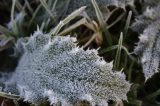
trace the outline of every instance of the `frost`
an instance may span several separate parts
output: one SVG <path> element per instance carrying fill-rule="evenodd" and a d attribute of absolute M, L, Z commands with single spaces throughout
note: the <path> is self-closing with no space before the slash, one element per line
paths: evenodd
<path fill-rule="evenodd" d="M 15 17 L 15 22 L 17 22 L 17 24 L 21 24 L 24 20 L 26 14 L 23 12 L 19 12 L 21 13 L 17 13 Z M 14 27 L 13 22 L 11 20 L 7 25 L 8 28 L 11 29 Z"/>
<path fill-rule="evenodd" d="M 134 51 L 136 54 L 140 56 L 141 62 L 143 68 L 143 72 L 146 78 L 146 80 L 156 73 L 158 72 L 160 63 L 160 29 L 160 6 L 156 6 L 158 7 L 147 8 L 143 15 L 139 16 L 139 18 L 132 26 L 133 30 L 134 30 L 140 33 L 141 34 L 139 38 L 140 40 L 137 45 Z"/>
<path fill-rule="evenodd" d="M 70 106 L 78 101 L 83 99 L 88 100 L 92 105 L 97 104 L 102 106 L 106 106 L 108 100 L 115 100 L 120 99 L 127 100 L 126 94 L 130 88 L 130 84 L 125 79 L 125 74 L 118 72 L 113 72 L 112 70 L 113 64 L 105 62 L 102 58 L 97 55 L 98 54 L 97 50 L 91 49 L 93 50 L 83 50 L 83 48 L 78 48 L 74 42 L 77 40 L 73 37 L 53 36 L 51 39 L 51 35 L 45 34 L 37 30 L 28 40 L 28 42 L 19 43 L 24 47 L 21 47 L 23 52 L 22 56 L 16 69 L 11 78 L 8 82 L 11 81 L 15 82 L 16 87 L 12 86 L 12 90 L 14 88 L 18 91 L 20 96 L 26 101 L 38 104 L 45 101 L 47 97 L 51 104 L 55 104 L 61 102 L 62 106 Z M 8 93 L 10 91 L 5 88 Z M 9 86 L 6 82 L 6 87 Z"/>
<path fill-rule="evenodd" d="M 96 0 L 98 4 L 104 7 L 104 6 L 108 6 L 113 5 L 118 7 L 125 8 L 126 5 L 133 5 L 134 0 Z M 71 2 L 69 2 L 73 5 L 71 6 L 70 7 L 71 10 L 75 10 L 75 9 L 85 5 L 91 6 L 92 4 L 91 5 L 91 0 L 71 0 Z"/>
<path fill-rule="evenodd" d="M 160 1 L 158 0 L 145 0 L 143 1 L 145 5 L 154 6 L 156 6 L 159 2 L 160 4 Z"/>
<path fill-rule="evenodd" d="M 149 25 L 156 21 L 160 19 L 160 13 L 159 9 L 160 11 L 160 6 L 156 6 L 158 7 L 147 7 L 146 9 L 143 13 L 143 14 L 137 17 L 136 22 L 135 21 L 132 25 L 132 29 L 137 32 L 141 34 L 142 32 L 143 34 L 144 29 L 148 27 L 148 25 Z"/>
<path fill-rule="evenodd" d="M 150 78 L 151 76 L 157 72 L 158 72 L 159 65 L 160 61 L 160 47 L 159 49 L 160 45 L 160 21 L 154 23 L 153 24 L 148 26 L 149 27 L 145 29 L 143 33 L 144 34 L 141 34 L 139 43 L 138 44 L 136 48 L 135 49 L 135 53 L 139 55 L 140 55 L 143 68 L 144 76 L 145 74 L 146 79 Z"/>
<path fill-rule="evenodd" d="M 79 8 L 83 6 L 87 6 L 87 10 L 86 8 L 88 14 L 90 15 L 88 16 L 93 16 L 91 17 L 95 16 L 94 9 L 92 5 L 91 0 L 70 0 L 69 3 L 68 0 L 64 1 L 66 2 L 59 1 L 58 3 L 62 5 L 61 6 L 57 8 L 57 14 L 60 13 L 62 13 L 62 8 L 63 8 L 67 5 L 67 1 L 68 3 L 68 4 L 67 9 L 66 7 L 64 11 L 68 14 L 72 13 L 74 10 Z M 125 6 L 129 5 L 134 6 L 134 0 L 96 0 L 97 3 L 102 11 L 102 13 L 106 9 L 106 6 L 114 6 L 119 7 L 125 9 Z"/>

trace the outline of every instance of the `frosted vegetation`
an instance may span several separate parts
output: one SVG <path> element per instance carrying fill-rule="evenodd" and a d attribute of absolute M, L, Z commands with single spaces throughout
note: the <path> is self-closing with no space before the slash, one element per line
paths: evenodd
<path fill-rule="evenodd" d="M 68 10 L 67 11 L 63 10 L 68 13 L 66 14 L 69 14 L 75 10 L 76 9 L 77 9 L 82 6 L 86 5 L 87 6 L 87 10 L 86 8 L 88 14 L 90 14 L 88 15 L 92 17 L 90 18 L 96 17 L 95 13 L 93 6 L 91 2 L 91 0 L 70 0 L 70 1 L 68 0 L 68 8 L 67 6 Z M 99 4 L 102 11 L 103 12 L 105 13 L 106 6 L 115 6 L 120 7 L 124 9 L 125 9 L 126 4 L 127 5 L 134 6 L 134 0 L 98 0 L 97 2 L 98 6 Z M 59 13 L 59 11 L 62 11 L 62 7 L 58 7 L 57 9 L 57 13 Z M 61 6 L 63 6 L 67 5 L 63 3 L 65 2 L 59 1 L 57 2 L 63 5 Z"/>
<path fill-rule="evenodd" d="M 134 52 L 140 56 L 141 62 L 143 69 L 143 70 L 146 80 L 159 71 L 160 59 L 160 10 L 160 6 L 158 5 L 159 6 L 149 7 L 148 7 L 144 10 L 143 15 L 139 16 L 135 23 L 134 22 L 132 26 L 133 30 L 134 30 L 141 34 L 139 38 L 140 38 L 140 40 L 137 45 Z"/>
<path fill-rule="evenodd" d="M 44 101 L 46 96 L 52 104 L 56 104 L 57 102 L 61 102 L 63 106 L 67 106 L 72 104 L 79 100 L 86 100 L 90 101 L 93 106 L 97 104 L 105 106 L 108 100 L 114 100 L 119 99 L 128 100 L 126 95 L 129 90 L 130 85 L 125 79 L 125 75 L 120 72 L 112 72 L 113 62 L 109 63 L 105 62 L 102 58 L 98 56 L 97 50 L 91 49 L 93 50 L 88 50 L 84 51 L 83 48 L 77 47 L 75 42 L 76 38 L 67 36 L 69 37 L 54 36 L 52 39 L 50 34 L 44 34 L 40 31 L 36 31 L 28 40 L 27 42 L 20 43 L 24 51 L 17 67 L 10 81 L 7 81 L 5 91 L 10 92 L 11 87 L 14 95 L 18 89 L 18 94 L 26 101 L 34 103 L 40 103 Z"/>
<path fill-rule="evenodd" d="M 0 66 L 0 97 L 4 97 L 1 104 L 3 106 L 6 102 L 4 98 L 11 99 L 17 106 L 22 100 L 30 104 L 37 105 L 49 104 L 55 106 L 86 106 L 84 102 L 87 102 L 89 106 L 110 106 L 110 103 L 115 106 L 160 106 L 160 87 L 159 83 L 160 77 L 160 13 L 160 0 L 32 0 L 6 0 L 2 0 L 0 3 L 0 12 L 2 7 L 7 5 L 10 11 L 9 12 L 10 16 L 7 22 L 0 26 L 0 59 L 4 61 L 4 68 Z M 2 57 L 8 55 L 7 59 Z M 10 63 L 10 59 L 15 60 Z M 12 52 L 10 55 L 7 51 Z"/>

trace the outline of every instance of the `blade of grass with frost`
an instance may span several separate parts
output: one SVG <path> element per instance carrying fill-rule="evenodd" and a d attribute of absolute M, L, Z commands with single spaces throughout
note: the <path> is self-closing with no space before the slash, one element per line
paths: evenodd
<path fill-rule="evenodd" d="M 30 20 L 29 25 L 29 29 L 33 23 L 33 22 L 35 18 L 42 6 L 42 4 L 40 4 L 36 9 L 32 16 L 32 18 Z"/>
<path fill-rule="evenodd" d="M 118 48 L 120 46 L 118 45 L 115 45 L 111 46 L 107 48 L 101 50 L 100 53 L 101 54 L 108 52 L 112 50 L 114 50 Z M 130 53 L 129 52 L 125 46 L 124 48 L 123 44 L 121 49 L 123 49 L 127 54 L 128 55 L 132 54 Z"/>
<path fill-rule="evenodd" d="M 121 52 L 123 40 L 123 33 L 121 32 L 119 40 L 118 47 L 116 54 L 116 57 L 114 63 L 114 69 L 118 70 L 120 61 Z"/>
<path fill-rule="evenodd" d="M 15 20 L 11 23 L 13 23 L 12 26 L 13 24 L 12 29 L 14 34 L 17 38 L 19 35 L 19 30 L 17 24 L 17 22 Z"/>
<path fill-rule="evenodd" d="M 40 27 L 40 30 L 44 31 L 43 30 L 45 25 L 45 21 L 43 21 Z"/>
<path fill-rule="evenodd" d="M 108 30 L 108 29 L 105 28 L 105 27 L 107 24 L 105 22 L 102 12 L 101 12 L 99 7 L 96 1 L 97 0 L 91 0 L 91 1 L 96 13 L 98 21 L 102 30 L 104 31 L 107 36 L 106 38 L 110 46 L 112 45 L 112 38 Z"/>
<path fill-rule="evenodd" d="M 58 0 L 55 0 L 55 1 L 51 9 L 51 11 L 54 11 Z"/>
<path fill-rule="evenodd" d="M 97 3 L 96 0 L 91 0 L 93 6 L 95 10 L 99 23 L 102 28 L 104 28 L 105 24 L 105 21 L 101 11 L 100 12 L 100 8 L 99 8 Z"/>
<path fill-rule="evenodd" d="M 51 10 L 52 6 L 53 3 L 51 3 L 55 0 L 45 0 L 47 4 L 49 9 Z"/>
<path fill-rule="evenodd" d="M 12 32 L 8 30 L 8 29 L 1 25 L 0 26 L 0 33 L 2 33 L 6 35 L 7 37 L 12 36 L 13 36 Z"/>
<path fill-rule="evenodd" d="M 110 51 L 114 50 L 118 48 L 118 45 L 115 45 L 111 46 L 107 48 L 100 50 L 100 54 L 103 54 Z"/>
<path fill-rule="evenodd" d="M 132 53 L 131 54 L 125 46 L 122 46 L 122 48 L 129 57 L 131 59 L 136 62 L 137 61 L 136 58 L 131 55 Z"/>
<path fill-rule="evenodd" d="M 103 54 L 110 51 L 117 49 L 119 45 L 114 45 L 107 48 L 103 49 L 102 48 L 99 52 L 99 54 Z M 125 51 L 125 52 L 129 57 L 131 59 L 134 61 L 136 61 L 136 60 L 131 54 L 133 53 L 130 53 L 127 49 L 127 48 L 122 45 L 121 48 L 121 49 Z"/>
<path fill-rule="evenodd" d="M 44 29 L 47 29 L 51 21 L 51 19 L 49 17 L 46 22 L 45 20 L 45 22 L 44 25 L 45 23 Z"/>
<path fill-rule="evenodd" d="M 81 19 L 74 24 L 69 26 L 68 28 L 58 34 L 59 35 L 63 36 L 64 35 L 75 29 L 80 26 L 86 23 L 87 19 L 86 21 L 86 18 L 83 18 Z"/>
<path fill-rule="evenodd" d="M 16 100 L 20 99 L 20 96 L 14 94 L 10 94 L 2 92 L 0 92 L 0 96 L 3 97 L 10 99 L 16 99 Z"/>
<path fill-rule="evenodd" d="M 118 10 L 120 9 L 118 8 L 116 8 L 111 11 L 106 7 L 106 12 L 107 10 L 105 18 L 105 22 L 107 22 L 107 21 L 113 13 L 117 11 Z"/>
<path fill-rule="evenodd" d="M 15 19 L 17 27 L 17 29 L 18 33 L 16 34 L 21 35 L 23 36 L 24 34 L 24 32 L 23 28 L 24 24 L 25 20 L 24 22 L 26 14 L 24 11 L 22 11 L 19 13 L 18 14 Z"/>
<path fill-rule="evenodd" d="M 12 0 L 12 4 L 11 13 L 11 18 L 12 26 L 12 30 L 15 36 L 17 37 L 19 35 L 18 31 L 19 33 L 17 24 L 14 18 L 14 14 L 15 8 L 16 0 Z"/>
<path fill-rule="evenodd" d="M 41 0 L 40 1 L 42 5 L 46 10 L 52 19 L 55 21 L 55 17 L 49 8 L 47 3 L 45 2 L 47 1 Z"/>
<path fill-rule="evenodd" d="M 134 63 L 134 61 L 132 61 L 128 70 L 128 81 L 131 81 L 132 77 L 132 71 Z"/>
<path fill-rule="evenodd" d="M 14 14 L 15 8 L 16 0 L 12 0 L 12 4 L 11 11 L 11 22 L 15 21 L 14 20 Z"/>
<path fill-rule="evenodd" d="M 49 24 L 51 21 L 51 19 L 49 17 L 48 19 L 43 21 L 40 26 L 40 30 L 42 31 L 48 28 Z"/>
<path fill-rule="evenodd" d="M 0 36 L 0 52 L 9 48 L 15 43 L 15 39 L 11 36 L 7 37 L 6 35 L 2 34 Z"/>
<path fill-rule="evenodd" d="M 125 26 L 124 31 L 124 37 L 128 36 L 127 35 L 127 34 L 130 24 L 132 16 L 132 11 L 129 11 L 129 12 Z"/>
<path fill-rule="evenodd" d="M 123 67 L 125 68 L 126 67 L 128 62 L 128 58 L 127 54 L 124 54 L 124 60 Z"/>
<path fill-rule="evenodd" d="M 69 15 L 63 20 L 59 22 L 59 23 L 56 27 L 56 28 L 50 31 L 50 34 L 57 35 L 63 26 L 70 22 L 70 21 L 74 19 L 78 16 L 85 10 L 86 6 L 84 6 L 76 10 Z"/>
<path fill-rule="evenodd" d="M 16 0 L 16 4 L 15 4 L 18 10 L 19 11 L 23 11 L 23 7 L 19 1 L 20 0 Z"/>
<path fill-rule="evenodd" d="M 33 9 L 32 9 L 30 4 L 29 4 L 28 0 L 25 0 L 25 3 L 30 13 L 33 14 Z"/>
<path fill-rule="evenodd" d="M 108 29 L 115 25 L 116 23 L 122 19 L 125 14 L 125 12 L 123 13 L 119 16 L 118 17 L 116 20 L 109 25 L 107 26 L 107 30 Z"/>

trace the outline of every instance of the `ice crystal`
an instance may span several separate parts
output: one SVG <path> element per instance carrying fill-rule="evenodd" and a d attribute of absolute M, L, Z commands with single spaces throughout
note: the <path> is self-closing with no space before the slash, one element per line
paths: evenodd
<path fill-rule="evenodd" d="M 120 72 L 112 72 L 112 62 L 110 63 L 105 62 L 102 58 L 98 56 L 97 50 L 94 49 L 90 50 L 86 50 L 86 51 L 81 48 L 77 47 L 75 43 L 76 38 L 68 36 L 67 37 L 57 36 L 52 37 L 48 34 L 44 34 L 40 31 L 36 31 L 28 40 L 28 42 L 20 43 L 24 47 L 18 46 L 24 49 L 18 65 L 12 77 L 8 82 L 5 89 L 7 92 L 11 92 L 7 88 L 12 86 L 14 89 L 13 82 L 16 86 L 15 89 L 18 89 L 19 95 L 27 101 L 38 104 L 46 100 L 45 98 L 48 98 L 52 105 L 61 102 L 63 106 L 69 106 L 73 105 L 77 101 L 82 100 L 86 100 L 90 102 L 93 106 L 97 104 L 101 106 L 107 106 L 107 100 L 115 100 L 120 99 L 127 100 L 126 93 L 129 91 L 130 85 L 125 79 L 125 75 Z M 12 83 L 9 82 L 12 81 Z"/>

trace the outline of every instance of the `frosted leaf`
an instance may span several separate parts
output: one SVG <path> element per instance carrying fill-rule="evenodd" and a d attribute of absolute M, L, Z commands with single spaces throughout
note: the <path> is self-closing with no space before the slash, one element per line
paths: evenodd
<path fill-rule="evenodd" d="M 126 94 L 130 88 L 130 84 L 125 79 L 125 74 L 118 72 L 113 72 L 112 70 L 113 64 L 105 62 L 102 58 L 97 55 L 98 54 L 97 50 L 91 49 L 93 50 L 83 50 L 83 48 L 78 48 L 74 42 L 76 41 L 76 38 L 67 36 L 68 37 L 57 36 L 51 37 L 50 35 L 37 31 L 27 40 L 29 41 L 23 43 L 24 52 L 20 60 L 15 72 L 10 80 L 16 83 L 16 89 L 18 89 L 20 96 L 26 101 L 38 104 L 46 100 L 46 96 L 51 103 L 51 104 L 55 104 L 61 102 L 63 106 L 68 106 L 72 105 L 76 102 L 83 99 L 87 100 L 92 104 L 96 104 L 106 106 L 102 104 L 107 104 L 107 100 L 117 100 L 117 98 L 127 100 Z"/>
<path fill-rule="evenodd" d="M 18 90 L 14 87 L 16 87 L 15 81 L 13 80 L 8 81 L 8 80 L 12 75 L 12 73 L 10 72 L 0 72 L 0 89 L 1 87 L 3 92 L 4 91 L 8 93 L 11 92 L 15 92 L 13 93 L 18 94 Z"/>
<path fill-rule="evenodd" d="M 139 40 L 137 47 L 135 49 L 135 53 L 139 55 L 141 57 L 141 61 L 143 69 L 144 74 L 147 80 L 149 78 L 158 71 L 160 60 L 160 47 L 159 49 L 160 45 L 160 22 L 159 20 L 155 22 L 150 25 L 144 30 L 143 34 L 141 34 L 140 38 L 140 42 Z"/>
<path fill-rule="evenodd" d="M 157 73 L 159 69 L 160 59 L 160 47 L 159 49 L 160 43 L 160 11 L 160 6 L 155 6 L 157 7 L 148 8 L 142 13 L 144 14 L 138 17 L 139 18 L 132 26 L 133 30 L 137 31 L 140 35 L 139 39 L 140 39 L 134 51 L 136 54 L 140 56 L 141 62 L 143 68 L 143 72 L 146 78 L 146 80 L 156 73 Z"/>
<path fill-rule="evenodd" d="M 137 17 L 136 22 L 133 23 L 131 27 L 132 27 L 133 30 L 141 34 L 142 32 L 143 34 L 143 30 L 149 26 L 147 25 L 149 25 L 156 21 L 160 19 L 160 13 L 159 9 L 160 11 L 160 6 L 156 6 L 158 7 L 150 7 L 152 8 L 148 7 L 147 7 L 145 11 L 144 10 L 143 14 Z"/>

